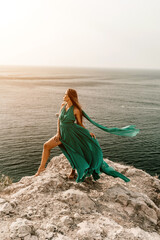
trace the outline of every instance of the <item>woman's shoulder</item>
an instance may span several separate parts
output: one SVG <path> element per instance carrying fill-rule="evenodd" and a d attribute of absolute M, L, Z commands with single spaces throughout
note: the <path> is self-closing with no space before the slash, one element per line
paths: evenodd
<path fill-rule="evenodd" d="M 74 112 L 75 114 L 79 114 L 80 112 L 79 108 L 74 105 Z"/>

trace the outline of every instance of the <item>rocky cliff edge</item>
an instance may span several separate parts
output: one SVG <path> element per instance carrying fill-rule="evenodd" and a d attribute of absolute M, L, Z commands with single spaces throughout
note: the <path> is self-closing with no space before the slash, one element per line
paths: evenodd
<path fill-rule="evenodd" d="M 109 176 L 102 173 L 99 180 L 95 181 L 90 177 L 86 178 L 84 182 L 78 184 L 75 180 L 68 180 L 67 177 L 71 170 L 70 164 L 63 154 L 62 154 L 51 159 L 47 166 L 46 170 L 36 177 L 32 176 L 25 176 L 18 183 L 13 183 L 0 192 L 0 240 L 60 240 L 93 240 L 91 239 L 100 240 L 160 240 L 160 181 L 157 177 L 153 177 L 143 171 L 130 166 L 115 163 L 107 159 L 104 159 L 108 164 L 132 180 L 126 184 L 122 179 Z"/>

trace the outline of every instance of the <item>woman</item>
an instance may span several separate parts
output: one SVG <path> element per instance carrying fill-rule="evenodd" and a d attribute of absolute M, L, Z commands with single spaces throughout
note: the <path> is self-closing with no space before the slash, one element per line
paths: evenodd
<path fill-rule="evenodd" d="M 135 129 L 134 125 L 127 126 L 123 128 L 108 128 L 101 125 L 97 123 L 90 119 L 88 115 L 83 111 L 80 104 L 79 105 L 78 96 L 76 90 L 72 89 L 68 89 L 65 93 L 63 100 L 65 101 L 61 106 L 59 113 L 57 128 L 57 134 L 46 142 L 44 144 L 41 163 L 39 168 L 35 176 L 38 176 L 41 172 L 45 170 L 45 165 L 47 161 L 50 154 L 51 149 L 57 146 L 61 149 L 64 154 L 69 161 L 72 168 L 72 170 L 68 178 L 71 179 L 75 177 L 75 170 L 77 170 L 77 176 L 76 182 L 83 182 L 86 177 L 92 175 L 94 180 L 96 180 L 100 178 L 99 174 L 104 173 L 111 176 L 115 177 L 119 177 L 128 183 L 131 180 L 122 174 L 118 172 L 113 168 L 108 165 L 103 159 L 103 154 L 100 146 L 94 134 L 90 132 L 84 127 L 83 122 L 83 116 L 93 124 L 103 130 L 113 134 L 132 137 L 136 135 L 139 131 L 139 129 Z"/>

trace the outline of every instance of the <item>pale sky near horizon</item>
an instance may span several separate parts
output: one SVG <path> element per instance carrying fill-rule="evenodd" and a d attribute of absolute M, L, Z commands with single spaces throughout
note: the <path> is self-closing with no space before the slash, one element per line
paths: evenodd
<path fill-rule="evenodd" d="M 160 69 L 160 0 L 13 0 L 0 0 L 0 65 L 32 65 L 82 67 L 120 68 Z"/>

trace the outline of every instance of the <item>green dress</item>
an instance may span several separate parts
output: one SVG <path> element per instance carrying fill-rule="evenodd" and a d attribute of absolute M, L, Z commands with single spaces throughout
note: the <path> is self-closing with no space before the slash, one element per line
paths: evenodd
<path fill-rule="evenodd" d="M 102 150 L 97 139 L 91 136 L 89 131 L 76 123 L 75 122 L 76 119 L 73 111 L 75 106 L 73 105 L 66 111 L 65 109 L 66 105 L 64 105 L 59 116 L 60 124 L 60 129 L 61 139 L 60 137 L 61 144 L 58 146 L 69 161 L 72 168 L 77 170 L 78 178 L 77 176 L 76 182 L 83 182 L 86 177 L 92 176 L 95 181 L 100 178 L 99 174 L 104 173 L 114 177 L 118 177 L 122 179 L 126 182 L 130 182 L 130 179 L 126 177 L 122 174 L 118 172 L 112 167 L 109 166 L 103 159 L 103 155 Z M 88 115 L 82 110 L 83 116 L 93 124 L 98 127 L 105 131 L 109 132 L 113 134 L 125 136 L 135 136 L 139 131 L 139 129 L 135 129 L 134 125 L 127 126 L 123 128 L 108 128 L 101 125 L 97 123 L 90 119 Z"/>

